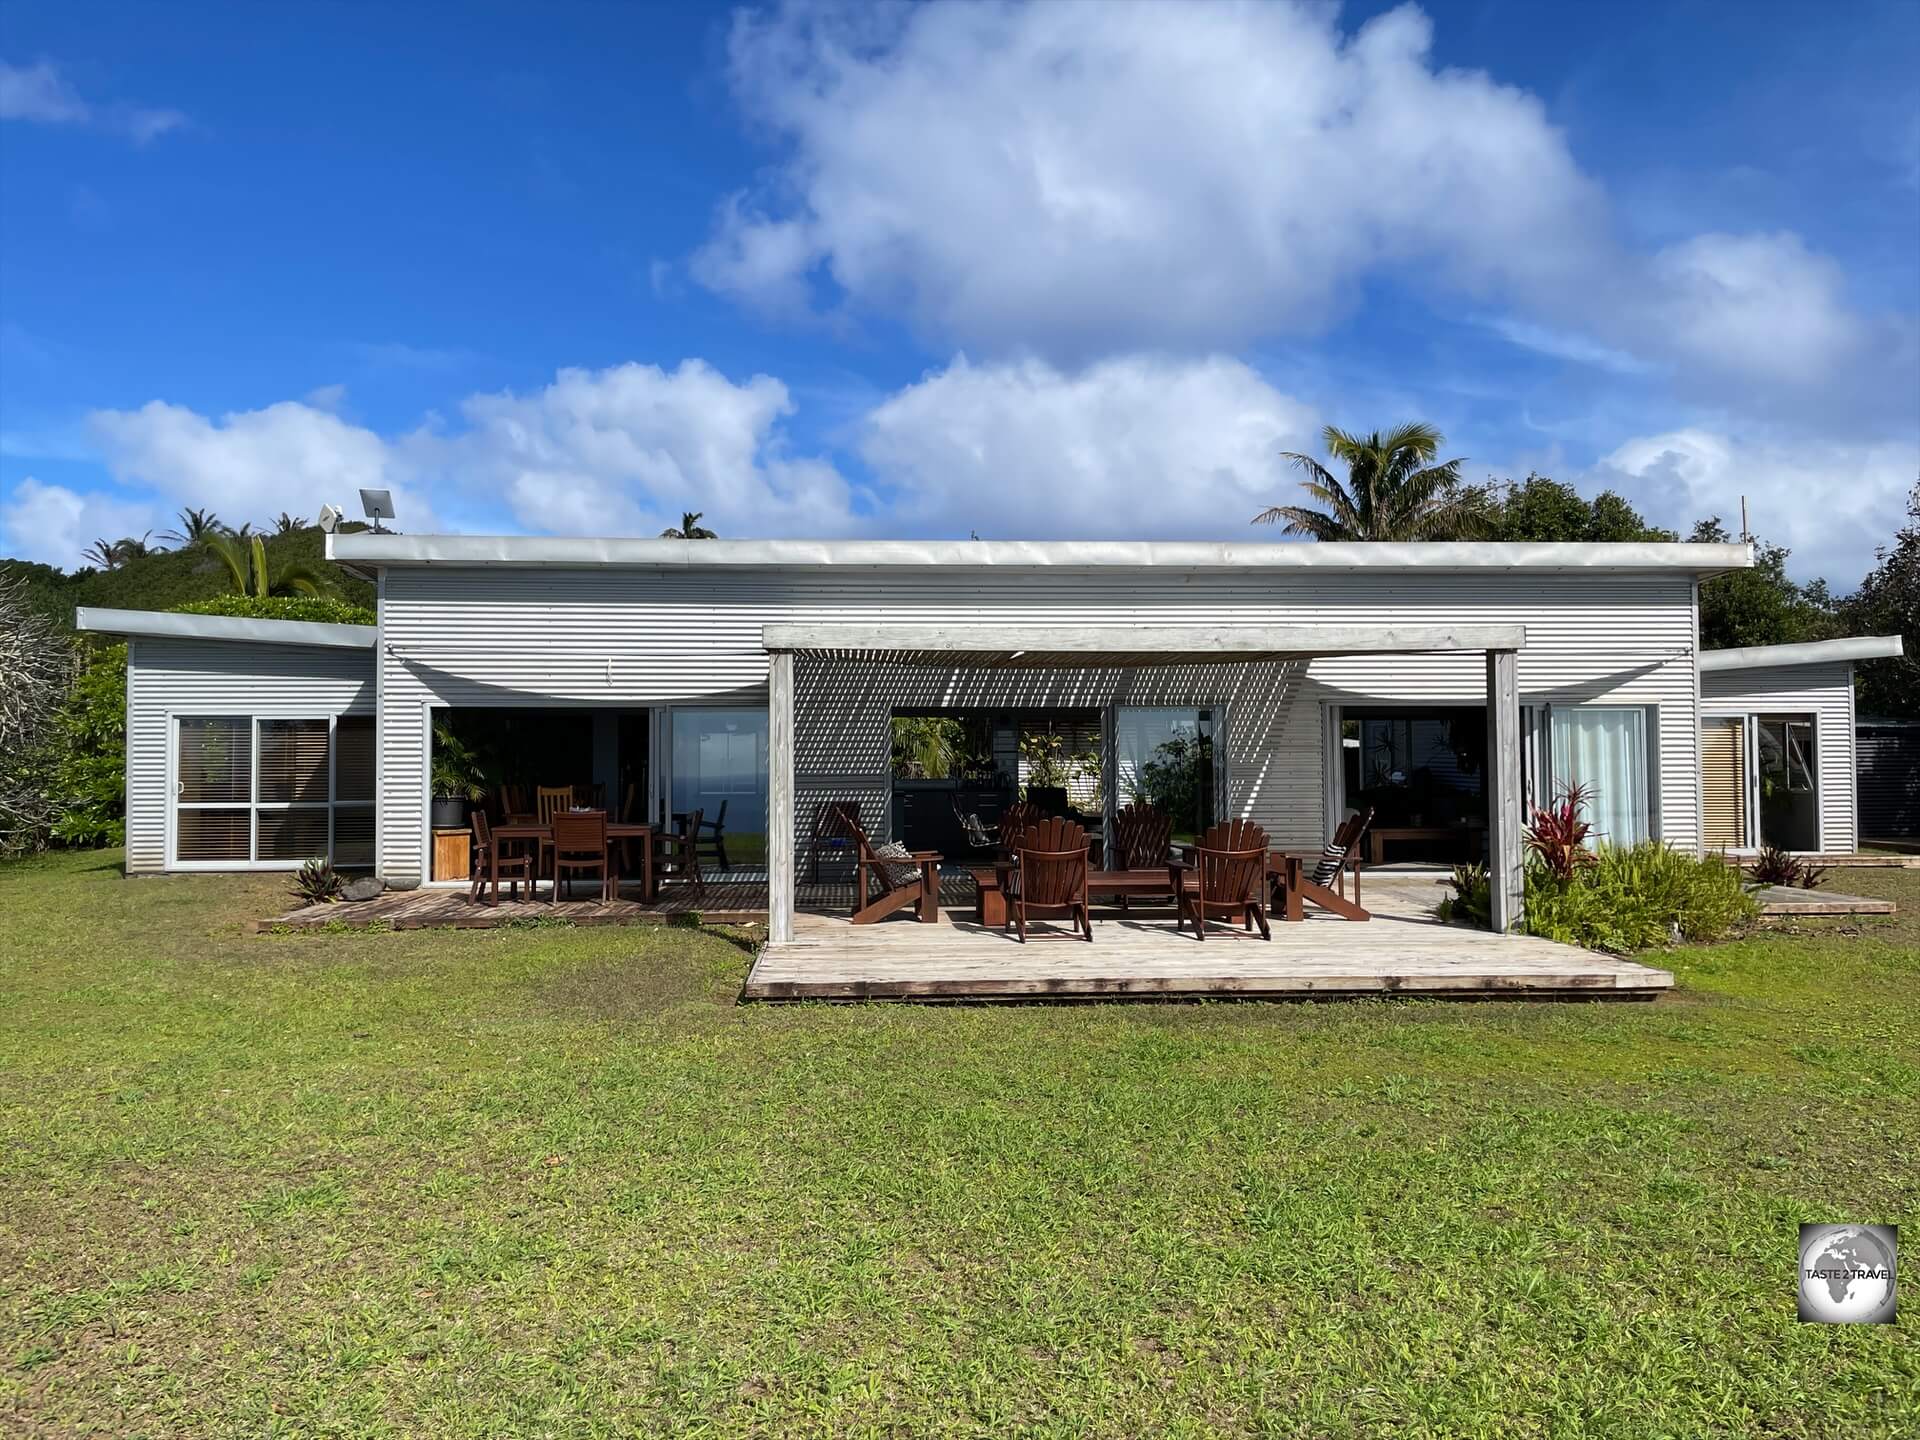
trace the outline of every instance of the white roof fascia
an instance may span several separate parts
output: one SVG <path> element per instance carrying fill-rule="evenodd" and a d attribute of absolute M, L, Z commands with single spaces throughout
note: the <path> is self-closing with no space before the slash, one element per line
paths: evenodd
<path fill-rule="evenodd" d="M 768 651 L 913 654 L 928 657 L 999 657 L 1044 656 L 1053 664 L 1061 657 L 1157 657 L 1157 663 L 1192 663 L 1203 658 L 1505 650 L 1523 649 L 1526 629 L 1519 625 L 1403 626 L 1386 625 L 1124 625 L 1042 624 L 990 625 L 782 623 L 763 626 L 763 647 Z"/>
<path fill-rule="evenodd" d="M 1855 661 L 1899 657 L 1904 653 L 1901 635 L 1842 638 L 1834 640 L 1770 646 L 1758 646 L 1699 652 L 1699 669 L 1703 673 Z"/>
<path fill-rule="evenodd" d="M 403 535 L 356 532 L 326 536 L 327 558 L 350 565 L 395 565 L 714 568 L 845 567 L 1277 569 L 1554 572 L 1659 571 L 1706 574 L 1751 567 L 1753 550 L 1746 544 L 1633 543 L 1628 544 L 1436 543 L 1225 543 L 1106 541 L 706 540 L 525 536 Z"/>
<path fill-rule="evenodd" d="M 358 625 L 219 616 L 80 606 L 75 613 L 77 630 L 149 638 L 264 643 L 328 648 L 373 649 L 378 627 Z"/>

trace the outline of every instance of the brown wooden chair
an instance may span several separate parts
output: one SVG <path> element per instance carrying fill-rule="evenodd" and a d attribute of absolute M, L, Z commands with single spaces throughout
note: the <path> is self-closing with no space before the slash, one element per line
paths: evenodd
<path fill-rule="evenodd" d="M 1310 903 L 1348 920 L 1367 921 L 1372 917 L 1361 905 L 1359 856 L 1375 812 L 1371 809 L 1350 815 L 1338 825 L 1331 840 L 1318 852 L 1288 851 L 1283 855 L 1299 864 L 1298 897 L 1290 895 L 1283 878 L 1276 881 L 1276 903 L 1286 918 L 1298 918 L 1303 903 Z M 1346 873 L 1352 874 L 1352 897 L 1346 898 Z"/>
<path fill-rule="evenodd" d="M 533 857 L 523 851 L 501 852 L 496 859 L 494 849 L 500 842 L 494 838 L 484 809 L 476 808 L 470 813 L 474 844 L 469 901 L 479 901 L 491 882 L 491 898 L 487 903 L 497 907 L 501 880 L 507 880 L 511 897 L 517 902 L 522 881 L 527 885 L 529 899 L 534 897 Z"/>
<path fill-rule="evenodd" d="M 810 880 L 817 884 L 820 879 L 820 861 L 823 853 L 835 853 L 854 848 L 853 835 L 861 832 L 861 807 L 859 801 L 816 801 L 809 839 Z"/>
<path fill-rule="evenodd" d="M 1113 842 L 1106 852 L 1106 867 L 1125 871 L 1155 869 L 1167 866 L 1171 858 L 1172 817 L 1153 806 L 1142 802 L 1133 802 L 1119 810 L 1115 817 Z M 1119 908 L 1124 911 L 1128 908 L 1129 896 L 1123 894 L 1118 897 Z"/>
<path fill-rule="evenodd" d="M 939 866 L 943 857 L 935 851 L 916 851 L 887 856 L 878 852 L 855 817 L 842 815 L 856 850 L 856 891 L 851 919 L 854 924 L 872 924 L 908 906 L 917 906 L 919 921 L 932 924 L 938 919 Z"/>
<path fill-rule="evenodd" d="M 597 781 L 572 785 L 573 805 L 577 808 L 587 808 L 604 810 L 606 806 L 606 786 L 604 782 Z"/>
<path fill-rule="evenodd" d="M 704 814 L 703 810 L 696 809 L 684 814 L 680 829 L 655 834 L 659 855 L 655 865 L 655 880 L 689 884 L 697 893 L 704 894 L 704 873 L 701 866 L 697 838 Z"/>
<path fill-rule="evenodd" d="M 573 789 L 570 785 L 554 787 L 538 786 L 535 793 L 536 801 L 535 811 L 539 824 L 550 825 L 556 814 L 571 809 L 575 803 Z"/>
<path fill-rule="evenodd" d="M 1172 863 L 1170 877 L 1175 885 L 1178 910 L 1177 931 L 1191 918 L 1196 925 L 1196 939 L 1205 940 L 1208 918 L 1243 918 L 1249 932 L 1257 925 L 1264 940 L 1272 939 L 1266 915 L 1268 836 L 1262 828 L 1246 820 L 1235 820 L 1213 825 L 1192 848 L 1192 864 Z"/>
<path fill-rule="evenodd" d="M 1002 811 L 999 821 L 999 846 L 1002 853 L 1011 856 L 1020 837 L 1029 829 L 1049 817 L 1037 806 L 1025 801 L 1014 801 Z"/>
<path fill-rule="evenodd" d="M 711 860 L 721 872 L 725 872 L 731 869 L 725 842 L 725 821 L 729 801 L 723 797 L 719 810 L 712 819 L 702 819 L 690 829 L 702 861 Z"/>
<path fill-rule="evenodd" d="M 1027 829 L 1016 841 L 1015 891 L 1010 915 L 1021 943 L 1025 943 L 1028 918 L 1064 917 L 1074 921 L 1076 930 L 1091 944 L 1093 938 L 1088 907 L 1088 841 L 1083 827 L 1063 817 L 1051 817 Z"/>
<path fill-rule="evenodd" d="M 582 812 L 560 811 L 552 819 L 553 836 L 554 898 L 559 901 L 564 887 L 581 872 L 594 872 L 600 881 L 602 902 L 617 898 L 617 870 L 613 863 L 608 844 L 606 815 L 603 810 Z"/>

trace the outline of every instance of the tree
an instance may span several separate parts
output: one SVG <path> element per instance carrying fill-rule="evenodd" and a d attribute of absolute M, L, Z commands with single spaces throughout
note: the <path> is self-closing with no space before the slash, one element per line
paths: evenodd
<path fill-rule="evenodd" d="M 700 540 L 718 538 L 717 533 L 699 524 L 704 512 L 683 512 L 682 524 L 678 527 L 671 527 L 661 532 L 661 538 Z"/>
<path fill-rule="evenodd" d="M 1650 525 L 1626 499 L 1609 489 L 1590 502 L 1569 485 L 1531 472 L 1522 484 L 1497 487 L 1498 495 L 1485 538 L 1501 541 L 1548 543 L 1607 543 L 1672 541 L 1678 538 L 1674 532 Z"/>
<path fill-rule="evenodd" d="M 210 509 L 200 509 L 189 507 L 178 512 L 178 529 L 163 532 L 161 538 L 189 545 L 202 543 L 208 535 L 222 533 L 224 528 Z"/>
<path fill-rule="evenodd" d="M 56 730 L 59 755 L 53 772 L 57 816 L 52 828 L 53 838 L 68 846 L 87 847 L 124 844 L 125 832 L 126 644 L 118 644 L 98 649 L 81 672 L 58 716 Z"/>
<path fill-rule="evenodd" d="M 110 570 L 117 569 L 132 560 L 142 558 L 153 552 L 147 542 L 153 533 L 149 531 L 139 538 L 127 537 L 117 540 L 97 539 L 83 554 L 83 558 L 101 569 Z"/>
<path fill-rule="evenodd" d="M 1897 531 L 1892 547 L 1877 547 L 1875 568 L 1868 574 L 1857 592 L 1842 604 L 1841 611 L 1850 633 L 1857 635 L 1901 634 L 1906 652 L 1901 658 L 1864 663 L 1857 668 L 1858 710 L 1863 715 L 1920 718 L 1920 485 L 1917 481 L 1908 498 L 1907 523 Z"/>
<path fill-rule="evenodd" d="M 0 579 L 0 855 L 32 852 L 44 848 L 59 812 L 55 780 L 57 723 L 74 679 L 77 660 L 72 645 L 51 621 L 29 607 L 24 578 L 10 575 Z"/>
<path fill-rule="evenodd" d="M 258 535 L 241 536 L 211 533 L 204 537 L 204 544 L 225 566 L 233 593 L 263 597 L 299 594 L 318 596 L 326 589 L 326 578 L 313 567 L 297 564 L 284 567 L 276 574 L 271 574 L 264 540 Z"/>
<path fill-rule="evenodd" d="M 1749 569 L 1732 571 L 1704 581 L 1700 588 L 1700 643 L 1703 650 L 1797 643 L 1837 637 L 1842 625 L 1829 607 L 1824 581 L 1803 588 L 1786 574 L 1787 548 L 1754 539 L 1755 565 Z M 1688 538 L 1691 543 L 1726 543 L 1732 538 L 1717 516 L 1697 522 Z"/>
<path fill-rule="evenodd" d="M 274 534 L 282 536 L 291 534 L 306 527 L 308 523 L 305 518 L 294 516 L 283 510 L 276 518 L 274 522 Z"/>
<path fill-rule="evenodd" d="M 1412 423 L 1358 437 L 1329 425 L 1322 434 L 1328 454 L 1348 470 L 1344 483 L 1311 456 L 1287 451 L 1284 456 L 1306 475 L 1301 487 L 1325 509 L 1288 505 L 1273 506 L 1254 517 L 1254 523 L 1284 523 L 1284 532 L 1325 541 L 1397 541 L 1454 539 L 1479 535 L 1486 527 L 1491 502 L 1487 490 L 1460 482 L 1461 459 L 1435 463 L 1444 437 L 1430 425 Z"/>

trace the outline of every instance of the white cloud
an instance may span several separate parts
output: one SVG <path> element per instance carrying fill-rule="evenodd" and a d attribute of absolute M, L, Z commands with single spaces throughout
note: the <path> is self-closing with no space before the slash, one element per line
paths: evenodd
<path fill-rule="evenodd" d="M 409 467 L 383 437 L 312 406 L 291 401 L 211 419 L 181 406 L 155 400 L 135 411 L 96 411 L 88 424 L 114 477 L 122 482 L 145 484 L 175 504 L 209 508 L 231 523 L 258 519 L 284 509 L 308 514 L 323 501 L 351 504 L 359 487 L 390 487 L 411 523 L 424 529 L 431 517 L 424 496 L 410 485 Z"/>
<path fill-rule="evenodd" d="M 164 134 L 189 124 L 187 116 L 178 110 L 121 103 L 94 105 L 81 98 L 51 61 L 42 58 L 30 66 L 16 66 L 0 60 L 0 120 L 17 120 L 50 125 L 92 125 L 119 133 L 143 146 Z"/>
<path fill-rule="evenodd" d="M 885 400 L 867 418 L 860 452 L 893 494 L 892 521 L 909 529 L 957 535 L 974 529 L 990 537 L 1239 536 L 1256 511 L 1294 489 L 1294 476 L 1280 451 L 1316 449 L 1314 416 L 1238 360 L 1218 356 L 1199 361 L 1135 356 L 1107 360 L 1070 375 L 1037 360 L 977 367 L 962 359 Z"/>
<path fill-rule="evenodd" d="M 1681 385 L 1825 382 L 1839 362 L 1866 358 L 1836 267 L 1791 235 L 1702 235 L 1652 256 L 1621 245 L 1602 188 L 1581 170 L 1538 98 L 1479 72 L 1437 67 L 1428 18 L 1406 5 L 1345 34 L 1331 5 L 1139 4 L 930 5 L 873 13 L 801 5 L 737 19 L 729 48 L 735 95 L 785 151 L 766 188 L 726 199 L 691 270 L 709 288 L 779 312 L 836 304 L 909 317 L 925 334 L 991 355 L 1036 352 L 1060 362 L 1157 348 L 1206 353 L 1328 324 L 1369 276 L 1389 267 L 1474 306 L 1520 311 L 1517 342 L 1622 371 L 1677 366 Z"/>
<path fill-rule="evenodd" d="M 0 119 L 18 119 L 47 124 L 84 123 L 90 116 L 89 108 L 70 87 L 51 63 L 43 59 L 31 66 L 19 68 L 0 60 Z"/>
<path fill-rule="evenodd" d="M 97 539 L 115 540 L 126 536 L 139 537 L 158 526 L 158 511 L 154 505 L 100 492 L 80 492 L 28 476 L 16 483 L 0 504 L 0 554 L 72 569 L 82 564 L 82 552 Z"/>
<path fill-rule="evenodd" d="M 1872 565 L 1875 546 L 1890 543 L 1904 511 L 1904 499 L 1920 469 L 1920 443 L 1829 443 L 1806 439 L 1738 437 L 1700 427 L 1629 439 L 1602 459 L 1588 478 L 1594 486 L 1609 485 L 1643 507 L 1650 519 L 1685 533 L 1695 519 L 1718 514 L 1731 533 L 1738 530 L 1741 496 L 1747 497 L 1751 527 L 1764 540 L 1788 546 L 1794 552 L 1790 569 L 1801 578 L 1825 576 L 1843 591 L 1852 587 Z"/>
<path fill-rule="evenodd" d="M 530 529 L 571 533 L 650 534 L 678 521 L 683 510 L 704 511 L 708 525 L 724 533 L 840 533 L 850 528 L 855 492 L 828 462 L 790 456 L 781 424 L 794 408 L 785 384 L 764 374 L 736 384 L 702 361 L 689 359 L 672 371 L 632 362 L 602 370 L 566 369 L 539 392 L 473 396 L 462 407 L 469 429 L 439 443 L 441 468 L 500 485 L 521 524 Z"/>

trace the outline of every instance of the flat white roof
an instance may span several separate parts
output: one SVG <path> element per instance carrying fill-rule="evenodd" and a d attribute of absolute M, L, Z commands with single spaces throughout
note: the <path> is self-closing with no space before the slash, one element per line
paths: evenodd
<path fill-rule="evenodd" d="M 78 607 L 75 626 L 79 630 L 146 638 L 253 642 L 331 648 L 373 649 L 378 631 L 374 626 L 217 616 L 96 607 Z"/>
<path fill-rule="evenodd" d="M 965 667 L 1070 669 L 1092 667 L 1182 666 L 1292 660 L 1326 655 L 1511 650 L 1525 646 L 1523 625 L 1402 626 L 1384 625 L 1048 625 L 779 623 L 763 627 L 763 648 L 836 658 L 879 658 L 893 663 Z"/>
<path fill-rule="evenodd" d="M 1394 543 L 1229 543 L 1102 541 L 716 540 L 701 541 L 584 537 L 414 535 L 356 532 L 327 535 L 327 557 L 351 565 L 751 568 L 881 567 L 1273 569 L 1312 568 L 1487 572 L 1677 571 L 1704 575 L 1752 566 L 1752 548 L 1745 544 L 1553 544 L 1446 542 Z"/>
<path fill-rule="evenodd" d="M 1895 635 L 1861 637 L 1783 645 L 1746 647 L 1699 652 L 1699 669 L 1703 673 L 1865 660 L 1897 657 L 1903 654 L 1903 637 Z"/>

